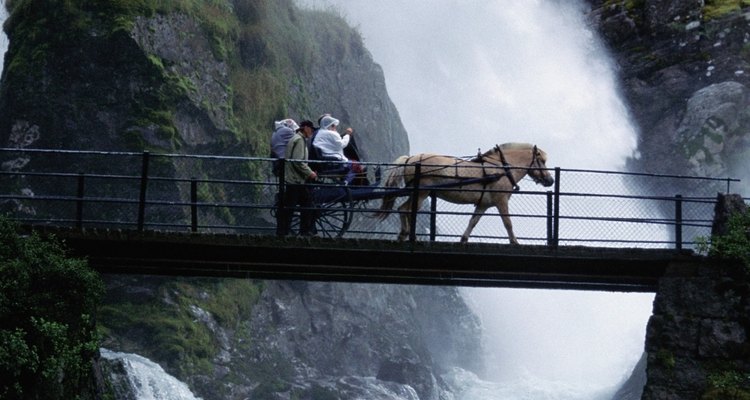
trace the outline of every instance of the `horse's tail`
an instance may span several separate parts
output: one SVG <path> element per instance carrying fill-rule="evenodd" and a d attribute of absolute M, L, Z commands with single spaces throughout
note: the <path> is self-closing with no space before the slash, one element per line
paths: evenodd
<path fill-rule="evenodd" d="M 409 157 L 405 155 L 397 158 L 387 170 L 385 179 L 383 184 L 383 188 L 388 189 L 401 187 L 405 185 L 404 179 L 403 168 Z M 398 196 L 395 194 L 387 194 L 383 196 L 381 206 L 378 211 L 373 216 L 382 221 L 390 215 L 389 211 L 393 208 L 395 201 Z"/>

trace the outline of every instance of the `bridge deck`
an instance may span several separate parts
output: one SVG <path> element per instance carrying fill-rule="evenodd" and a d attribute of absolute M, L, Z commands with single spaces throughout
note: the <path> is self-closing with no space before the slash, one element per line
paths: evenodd
<path fill-rule="evenodd" d="M 51 228 L 33 228 L 42 234 L 53 234 L 64 241 L 74 256 L 87 258 L 92 267 L 103 273 L 238 277 L 242 278 L 443 285 L 649 292 L 656 291 L 659 279 L 672 262 L 695 260 L 701 258 L 689 251 L 624 248 L 513 246 L 504 244 L 427 242 L 405 243 L 375 240 L 307 238 L 279 238 L 266 236 L 202 234 Z"/>

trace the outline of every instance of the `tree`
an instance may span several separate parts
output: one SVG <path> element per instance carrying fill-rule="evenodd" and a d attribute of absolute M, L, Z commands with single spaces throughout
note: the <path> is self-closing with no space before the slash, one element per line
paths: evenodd
<path fill-rule="evenodd" d="M 35 234 L 19 236 L 17 226 L 0 215 L 0 399 L 86 399 L 92 384 L 92 360 L 99 350 L 94 317 L 96 308 L 105 286 L 98 274 L 89 268 L 84 260 L 70 258 L 61 244 L 53 239 L 46 240 Z"/>

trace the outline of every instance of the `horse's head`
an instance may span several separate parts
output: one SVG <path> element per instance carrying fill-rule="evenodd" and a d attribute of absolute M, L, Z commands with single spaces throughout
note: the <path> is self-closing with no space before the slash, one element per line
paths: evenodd
<path fill-rule="evenodd" d="M 552 186 L 554 183 L 554 179 L 550 173 L 546 166 L 547 156 L 545 152 L 534 145 L 532 151 L 531 161 L 527 170 L 528 175 L 533 179 L 535 183 L 540 184 L 546 187 Z"/>
<path fill-rule="evenodd" d="M 536 183 L 548 187 L 554 184 L 554 179 L 550 173 L 546 166 L 547 157 L 546 153 L 535 145 L 524 143 L 508 143 L 501 145 L 496 145 L 494 149 L 486 153 L 485 156 L 494 153 L 494 157 L 498 158 L 505 165 L 509 163 L 515 167 L 526 168 L 525 173 L 529 175 Z"/>

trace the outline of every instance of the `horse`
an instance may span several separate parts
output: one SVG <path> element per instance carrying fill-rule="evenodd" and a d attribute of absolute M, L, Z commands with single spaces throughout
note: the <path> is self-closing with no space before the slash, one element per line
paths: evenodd
<path fill-rule="evenodd" d="M 472 231 L 485 211 L 493 205 L 498 209 L 511 244 L 518 244 L 509 214 L 508 203 L 512 193 L 519 190 L 517 183 L 528 174 L 535 183 L 548 187 L 554 184 L 554 179 L 546 168 L 547 154 L 535 145 L 524 143 L 508 143 L 497 145 L 492 149 L 471 159 L 427 153 L 398 157 L 387 170 L 383 185 L 386 188 L 405 188 L 414 186 L 416 164 L 420 164 L 419 187 L 426 189 L 418 191 L 416 205 L 418 210 L 431 189 L 443 187 L 435 191 L 438 198 L 457 204 L 474 204 L 475 208 L 468 226 L 461 238 L 461 243 L 467 242 Z M 408 236 L 411 228 L 408 210 L 412 207 L 412 195 L 398 207 L 401 223 L 401 227 L 398 239 L 403 242 Z M 399 192 L 383 196 L 381 208 L 374 214 L 376 218 L 383 220 L 389 215 Z"/>

